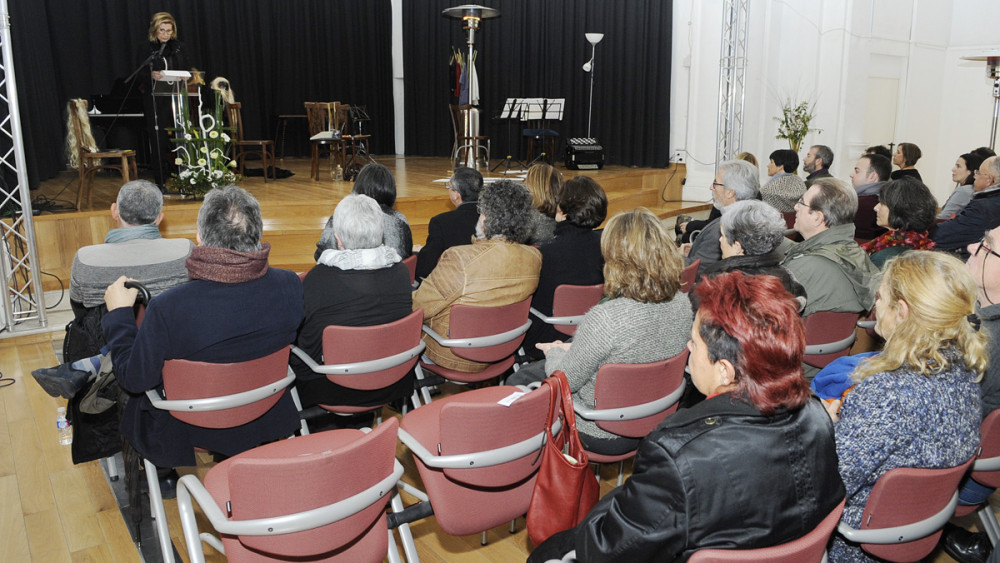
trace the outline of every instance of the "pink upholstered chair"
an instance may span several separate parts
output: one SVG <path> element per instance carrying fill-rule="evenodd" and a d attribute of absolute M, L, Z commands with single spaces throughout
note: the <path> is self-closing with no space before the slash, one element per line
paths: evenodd
<path fill-rule="evenodd" d="M 179 480 L 178 504 L 189 560 L 203 563 L 202 539 L 223 553 L 231 561 L 304 558 L 310 561 L 379 562 L 396 549 L 387 527 L 386 507 L 403 472 L 402 465 L 395 459 L 397 420 L 392 418 L 369 433 L 356 430 L 332 430 L 267 444 L 220 462 L 205 475 L 204 486 L 195 475 L 186 475 Z M 221 539 L 206 533 L 200 537 L 192 501 L 197 503 L 213 528 L 222 535 Z"/>
<path fill-rule="evenodd" d="M 856 337 L 855 331 L 859 315 L 855 313 L 821 311 L 812 314 L 804 318 L 806 338 L 806 347 L 803 362 L 818 368 L 823 368 L 836 358 L 848 355 Z"/>
<path fill-rule="evenodd" d="M 958 484 L 976 458 L 971 458 L 966 462 L 956 467 L 940 469 L 899 468 L 891 470 L 878 479 L 870 495 L 863 512 L 860 529 L 855 529 L 843 523 L 839 524 L 837 532 L 849 541 L 860 544 L 863 550 L 872 555 L 889 561 L 904 562 L 919 561 L 930 553 L 937 545 L 943 527 L 954 514 L 958 499 Z"/>
<path fill-rule="evenodd" d="M 693 563 L 819 563 L 825 560 L 825 549 L 840 519 L 846 501 L 841 501 L 839 505 L 825 517 L 815 529 L 804 536 L 795 540 L 775 546 L 765 548 L 738 550 L 716 549 L 707 549 L 696 551 L 688 561 Z"/>
<path fill-rule="evenodd" d="M 981 424 L 981 447 L 972 465 L 970 477 L 980 484 L 995 488 L 1000 487 L 1000 410 L 993 410 Z M 959 505 L 956 510 L 956 516 L 963 516 L 976 511 L 983 530 L 987 532 L 991 541 L 995 546 L 1000 540 L 1000 524 L 988 502 L 975 506 Z"/>
<path fill-rule="evenodd" d="M 293 345 L 291 351 L 316 373 L 325 374 L 328 380 L 338 385 L 352 389 L 369 391 L 386 388 L 397 383 L 413 369 L 426 345 L 421 339 L 423 308 L 391 323 L 366 327 L 328 326 L 323 330 L 323 354 L 324 364 L 318 364 L 306 352 Z M 325 410 L 336 413 L 351 414 L 380 410 L 382 406 L 320 405 Z M 412 397 L 414 408 L 421 406 L 415 390 Z"/>
<path fill-rule="evenodd" d="M 553 296 L 553 311 L 550 317 L 533 308 L 530 309 L 531 314 L 543 322 L 552 325 L 560 332 L 569 336 L 573 336 L 584 315 L 603 298 L 604 284 L 590 285 L 586 286 L 563 284 L 556 287 Z"/>
<path fill-rule="evenodd" d="M 492 364 L 481 372 L 469 373 L 450 369 L 424 361 L 419 362 L 416 373 L 419 385 L 423 389 L 424 403 L 430 403 L 431 399 L 426 384 L 424 371 L 435 374 L 447 380 L 463 383 L 481 382 L 502 375 L 514 365 L 514 353 L 519 349 L 531 322 L 528 318 L 531 296 L 520 302 L 499 307 L 479 307 L 468 305 L 453 305 L 450 312 L 449 333 L 446 337 L 438 334 L 428 326 L 423 327 L 424 332 L 442 346 L 448 347 L 456 356 L 473 361 Z"/>
<path fill-rule="evenodd" d="M 701 260 L 697 259 L 689 265 L 684 268 L 681 275 L 681 280 L 680 291 L 686 293 L 690 292 L 697 280 L 697 274 L 700 266 Z"/>
<path fill-rule="evenodd" d="M 430 503 L 441 530 L 449 535 L 467 535 L 481 532 L 517 518 L 527 511 L 540 461 L 539 450 L 542 446 L 549 405 L 548 388 L 527 392 L 515 386 L 498 386 L 472 390 L 438 400 L 406 414 L 400 424 L 399 439 L 412 451 L 426 494 L 403 484 L 404 490 Z M 525 393 L 506 406 L 500 402 L 516 393 Z M 397 497 L 393 502 L 393 512 L 402 512 L 403 506 Z M 405 542 L 409 532 L 404 523 L 400 532 Z"/>
<path fill-rule="evenodd" d="M 608 432 L 629 438 L 642 438 L 649 434 L 666 416 L 674 412 L 685 387 L 684 371 L 690 351 L 685 348 L 680 354 L 662 361 L 643 364 L 605 364 L 598 371 L 595 384 L 595 408 L 591 409 L 579 404 L 574 403 L 574 410 L 578 418 L 595 421 L 598 427 Z M 604 455 L 587 451 L 591 462 L 600 463 L 619 462 L 618 486 L 622 484 L 624 460 L 634 457 L 636 450 L 620 455 Z"/>

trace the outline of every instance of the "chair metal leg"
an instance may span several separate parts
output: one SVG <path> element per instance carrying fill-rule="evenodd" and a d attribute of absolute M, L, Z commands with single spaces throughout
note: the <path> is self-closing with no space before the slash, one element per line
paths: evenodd
<path fill-rule="evenodd" d="M 621 486 L 623 482 L 623 480 L 624 460 L 620 460 L 619 465 L 618 477 L 617 482 L 617 486 Z"/>
<path fill-rule="evenodd" d="M 114 454 L 105 458 L 105 462 L 106 461 L 109 480 L 113 481 L 117 481 L 119 479 L 119 475 Z"/>
<path fill-rule="evenodd" d="M 995 547 L 1000 539 L 1000 524 L 989 503 L 985 503 L 977 512 L 982 528 L 987 534 L 991 542 Z"/>
<path fill-rule="evenodd" d="M 419 558 L 410 528 L 409 523 L 402 523 L 397 529 L 399 533 L 405 556 L 408 562 L 413 563 L 419 563 Z M 394 513 L 399 513 L 403 511 L 404 506 L 397 490 L 392 497 L 391 502 L 391 506 Z"/>
<path fill-rule="evenodd" d="M 516 533 L 516 519 L 512 519 L 510 525 L 509 529 L 509 533 L 513 534 Z"/>
<path fill-rule="evenodd" d="M 481 535 L 481 545 L 486 547 L 487 543 L 487 532 L 483 531 Z"/>
<path fill-rule="evenodd" d="M 170 563 L 174 561 L 174 552 L 171 540 L 158 478 L 156 466 L 148 460 L 144 460 L 144 464 L 149 490 L 149 496 L 151 513 L 154 520 L 154 526 L 156 530 L 161 551 L 164 561 Z"/>

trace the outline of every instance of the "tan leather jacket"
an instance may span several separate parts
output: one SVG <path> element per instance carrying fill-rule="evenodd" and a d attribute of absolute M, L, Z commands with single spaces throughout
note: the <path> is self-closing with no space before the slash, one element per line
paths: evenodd
<path fill-rule="evenodd" d="M 437 265 L 413 295 L 413 309 L 424 308 L 424 322 L 443 337 L 448 335 L 451 305 L 466 304 L 481 306 L 493 306 L 511 304 L 525 299 L 536 291 L 541 264 L 541 253 L 535 248 L 495 238 L 474 241 L 472 245 L 455 246 L 446 250 Z M 488 365 L 459 358 L 425 335 L 426 353 L 435 363 L 447 368 L 470 373 L 482 371 Z"/>

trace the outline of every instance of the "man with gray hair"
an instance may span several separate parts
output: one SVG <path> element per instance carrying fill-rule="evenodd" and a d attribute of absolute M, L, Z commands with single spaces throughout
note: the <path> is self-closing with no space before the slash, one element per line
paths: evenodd
<path fill-rule="evenodd" d="M 966 246 L 979 240 L 986 231 L 1000 226 L 1000 157 L 994 156 L 986 159 L 975 173 L 975 178 L 973 186 L 974 193 L 969 203 L 953 218 L 937 225 L 930 236 L 939 250 L 949 250 L 957 253 L 964 260 L 970 257 Z"/>
<path fill-rule="evenodd" d="M 184 263 L 194 245 L 187 239 L 162 239 L 158 227 L 163 218 L 162 208 L 163 196 L 157 186 L 145 180 L 135 180 L 123 185 L 110 209 L 112 217 L 119 226 L 106 233 L 104 244 L 81 247 L 75 255 L 70 278 L 70 299 L 74 309 L 97 307 L 104 304 L 104 290 L 117 278 L 124 275 L 141 282 L 155 295 L 188 279 Z"/>
<path fill-rule="evenodd" d="M 474 304 L 478 306 L 499 306 L 519 302 L 531 296 L 536 290 L 541 266 L 541 254 L 537 249 L 525 245 L 533 233 L 529 218 L 532 208 L 532 196 L 525 186 L 509 180 L 502 180 L 483 188 L 479 198 L 479 218 L 477 226 L 477 238 L 471 245 L 455 246 L 445 250 L 436 266 L 413 295 L 413 309 L 424 309 L 424 322 L 439 334 L 448 334 L 451 307 L 456 304 Z M 433 362 L 446 368 L 469 373 L 478 373 L 489 365 L 459 358 L 429 337 L 424 337 L 428 347 L 426 354 Z"/>
<path fill-rule="evenodd" d="M 430 219 L 426 244 L 419 249 L 415 273 L 417 279 L 426 278 L 435 267 L 443 252 L 453 246 L 470 244 L 479 216 L 477 209 L 478 198 L 484 183 L 482 175 L 475 168 L 459 167 L 454 173 L 447 183 L 449 199 L 456 209 L 442 213 Z"/>
<path fill-rule="evenodd" d="M 328 248 L 321 253 L 316 264 L 303 278 L 305 316 L 295 344 L 318 363 L 323 364 L 323 330 L 330 325 L 359 327 L 385 324 L 404 318 L 412 312 L 412 291 L 408 270 L 395 250 L 383 243 L 383 213 L 377 201 L 362 194 L 349 194 L 337 204 L 332 216 L 329 238 L 336 243 L 335 249 Z M 293 353 L 289 362 L 296 375 L 296 385 L 303 408 L 321 404 L 365 406 L 385 404 L 411 394 L 413 387 L 413 376 L 406 376 L 390 387 L 370 390 L 351 389 L 332 382 L 324 375 L 313 371 Z"/>
<path fill-rule="evenodd" d="M 854 240 L 854 216 L 857 210 L 858 195 L 844 180 L 833 178 L 817 179 L 797 203 L 794 227 L 805 240 L 792 246 L 781 263 L 804 287 L 809 298 L 803 315 L 821 311 L 861 313 L 870 310 L 874 303 L 879 271 L 872 263 L 865 252 Z"/>
<path fill-rule="evenodd" d="M 807 188 L 811 186 L 816 179 L 832 177 L 829 169 L 833 162 L 834 156 L 833 151 L 828 147 L 824 145 L 813 145 L 807 154 L 803 159 L 803 170 L 808 173 L 805 183 Z"/>
<path fill-rule="evenodd" d="M 292 343 L 303 317 L 302 283 L 294 272 L 268 267 L 269 243 L 261 243 L 263 224 L 258 200 L 236 185 L 209 190 L 198 215 L 197 242 L 186 263 L 191 281 L 161 293 L 148 304 L 142 326 L 137 328 L 133 307 L 137 291 L 125 287 L 125 275 L 106 288 L 105 299 L 108 311 L 101 320 L 120 386 L 131 395 L 122 415 L 120 432 L 142 456 L 161 468 L 195 465 L 194 446 L 230 456 L 269 441 L 287 437 L 298 428 L 298 413 L 288 392 L 262 416 L 237 428 L 209 429 L 184 423 L 167 412 L 153 408 L 144 392 L 163 388 L 162 371 L 166 360 L 177 359 L 213 363 L 245 362 L 277 352 Z"/>
<path fill-rule="evenodd" d="M 721 163 L 711 186 L 714 206 L 724 213 L 727 206 L 738 201 L 757 199 L 759 195 L 758 169 L 748 162 L 741 160 L 731 160 Z M 704 268 L 722 259 L 720 244 L 720 217 L 709 222 L 702 230 L 693 243 L 688 243 L 681 246 L 681 251 L 686 257 L 686 264 L 690 265 L 697 260 L 701 260 L 700 268 Z"/>

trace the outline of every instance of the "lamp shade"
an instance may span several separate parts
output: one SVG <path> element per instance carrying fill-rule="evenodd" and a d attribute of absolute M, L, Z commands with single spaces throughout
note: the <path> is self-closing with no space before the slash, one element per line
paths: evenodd
<path fill-rule="evenodd" d="M 590 44 L 595 45 L 603 39 L 604 35 L 603 33 L 585 33 L 586 39 Z"/>

